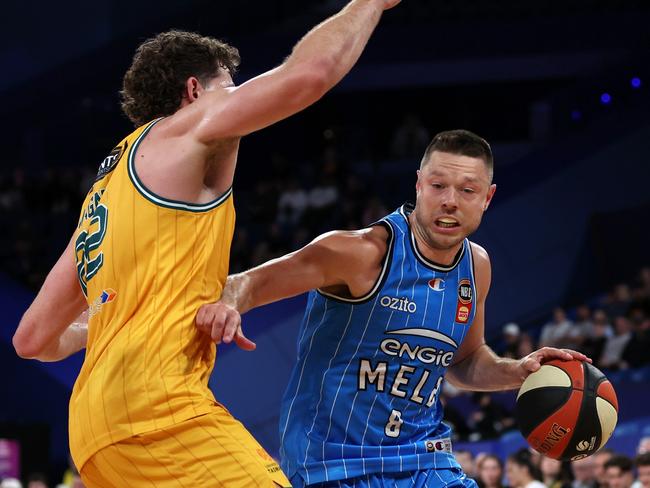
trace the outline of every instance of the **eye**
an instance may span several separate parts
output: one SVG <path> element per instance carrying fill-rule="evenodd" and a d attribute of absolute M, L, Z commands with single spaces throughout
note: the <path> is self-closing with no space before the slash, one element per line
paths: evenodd
<path fill-rule="evenodd" d="M 466 193 L 470 194 L 475 193 L 475 190 L 471 188 L 465 188 L 464 187 L 463 192 Z"/>
<path fill-rule="evenodd" d="M 443 187 L 444 186 L 440 183 L 433 183 L 430 185 L 434 188 L 438 189 L 442 189 Z"/>

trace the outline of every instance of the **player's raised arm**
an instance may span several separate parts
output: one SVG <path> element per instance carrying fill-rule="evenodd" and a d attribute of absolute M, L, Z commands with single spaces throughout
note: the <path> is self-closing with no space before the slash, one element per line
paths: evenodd
<path fill-rule="evenodd" d="M 300 111 L 315 102 L 344 77 L 357 61 L 384 10 L 397 4 L 400 0 L 352 0 L 342 11 L 323 22 L 308 33 L 294 48 L 290 56 L 278 67 L 252 79 L 240 86 L 208 93 L 200 103 L 192 105 L 201 121 L 196 130 L 197 140 L 206 143 L 225 138 L 242 136 L 270 125 Z"/>
<path fill-rule="evenodd" d="M 196 317 L 197 327 L 217 342 L 234 340 L 243 349 L 253 349 L 255 345 L 242 335 L 240 315 L 253 308 L 300 294 L 313 289 L 324 289 L 353 297 L 363 295 L 371 289 L 379 274 L 386 250 L 387 231 L 380 226 L 358 231 L 335 231 L 322 235 L 301 249 L 263 264 L 245 272 L 229 276 L 220 301 L 202 306 Z"/>
<path fill-rule="evenodd" d="M 36 298 L 23 316 L 13 338 L 13 344 L 18 355 L 27 359 L 36 359 L 46 362 L 61 360 L 84 348 L 87 340 L 87 303 L 79 285 L 74 255 L 74 243 L 72 239 L 48 275 Z"/>

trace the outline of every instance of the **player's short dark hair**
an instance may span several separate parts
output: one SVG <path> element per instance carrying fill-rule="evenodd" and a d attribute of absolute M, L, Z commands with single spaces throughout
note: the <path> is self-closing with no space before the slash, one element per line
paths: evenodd
<path fill-rule="evenodd" d="M 638 455 L 635 459 L 635 464 L 637 467 L 644 466 L 650 466 L 650 452 L 649 452 L 642 454 Z"/>
<path fill-rule="evenodd" d="M 490 181 L 492 181 L 493 171 L 493 157 L 491 148 L 487 141 L 479 136 L 468 130 L 459 129 L 441 132 L 435 135 L 425 152 L 421 162 L 421 168 L 430 160 L 431 154 L 435 151 L 444 152 L 483 159 L 487 167 Z"/>
<path fill-rule="evenodd" d="M 617 467 L 623 472 L 631 472 L 633 469 L 633 461 L 629 457 L 620 455 L 615 455 L 611 458 L 605 462 L 604 467 L 606 471 L 610 467 Z"/>
<path fill-rule="evenodd" d="M 233 75 L 240 62 L 238 50 L 219 40 L 194 33 L 171 29 L 145 41 L 137 48 L 131 65 L 124 76 L 121 97 L 121 109 L 137 127 L 156 118 L 173 114 L 179 108 L 185 83 L 188 77 L 194 76 L 203 83 L 217 75 L 220 69 L 226 69 Z"/>

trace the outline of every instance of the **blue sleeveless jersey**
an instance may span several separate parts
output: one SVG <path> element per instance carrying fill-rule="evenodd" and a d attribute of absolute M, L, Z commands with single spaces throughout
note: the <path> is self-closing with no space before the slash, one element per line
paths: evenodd
<path fill-rule="evenodd" d="M 298 359 L 282 402 L 280 426 L 282 468 L 289 478 L 299 473 L 307 484 L 342 479 L 380 472 L 386 473 L 426 469 L 461 469 L 451 453 L 450 428 L 442 422 L 443 411 L 438 397 L 445 372 L 474 319 L 476 295 L 471 247 L 466 238 L 452 265 L 444 266 L 428 261 L 419 251 L 407 219 L 413 207 L 406 204 L 377 223 L 386 226 L 390 237 L 382 271 L 373 289 L 364 298 L 348 299 L 317 291 L 311 291 L 299 334 Z"/>

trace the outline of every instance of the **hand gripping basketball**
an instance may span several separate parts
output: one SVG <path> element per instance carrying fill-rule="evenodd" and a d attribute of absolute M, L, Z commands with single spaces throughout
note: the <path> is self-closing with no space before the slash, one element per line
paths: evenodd
<path fill-rule="evenodd" d="M 537 371 L 529 375 L 519 390 L 516 406 L 516 417 L 519 428 L 531 447 L 544 455 L 555 459 L 574 460 L 589 456 L 604 446 L 617 424 L 618 404 L 614 389 L 603 373 L 587 362 L 576 360 L 553 360 L 543 364 Z"/>
<path fill-rule="evenodd" d="M 528 375 L 539 370 L 542 364 L 556 359 L 568 361 L 574 359 L 580 361 L 585 361 L 592 364 L 592 360 L 580 352 L 569 349 L 560 349 L 549 347 L 544 347 L 531 353 L 520 360 L 519 364 L 522 382 Z"/>
<path fill-rule="evenodd" d="M 241 317 L 238 311 L 234 308 L 220 301 L 202 305 L 197 313 L 195 321 L 198 329 L 202 332 L 210 336 L 216 344 L 225 343 L 235 342 L 238 347 L 244 350 L 251 351 L 256 348 L 256 344 L 244 336 L 241 326 Z"/>

